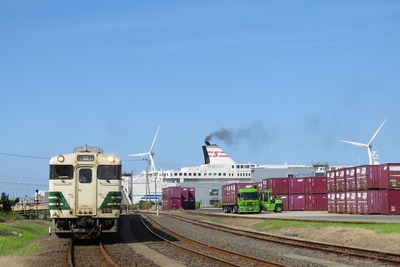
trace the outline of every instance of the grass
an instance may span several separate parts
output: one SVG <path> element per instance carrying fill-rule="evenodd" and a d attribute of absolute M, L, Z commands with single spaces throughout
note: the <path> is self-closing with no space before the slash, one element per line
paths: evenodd
<path fill-rule="evenodd" d="M 340 223 L 316 222 L 304 222 L 298 221 L 269 220 L 253 225 L 253 227 L 258 230 L 278 230 L 286 228 L 306 227 L 321 228 L 325 227 L 348 228 L 360 228 L 365 229 L 372 230 L 379 234 L 388 234 L 393 233 L 400 234 L 400 224 L 394 223 L 384 223 L 362 224 Z"/>
<path fill-rule="evenodd" d="M 39 221 L 25 220 L 18 216 L 8 214 L 0 214 L 0 256 L 13 254 L 14 255 L 31 254 L 39 251 L 40 247 L 39 242 L 35 242 L 38 238 L 44 234 L 48 233 L 48 225 L 43 223 L 43 221 Z"/>

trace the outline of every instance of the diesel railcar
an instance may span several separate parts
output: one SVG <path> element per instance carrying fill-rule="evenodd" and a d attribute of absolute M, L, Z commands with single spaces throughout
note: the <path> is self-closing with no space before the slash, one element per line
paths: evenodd
<path fill-rule="evenodd" d="M 119 158 L 111 154 L 104 154 L 102 149 L 98 147 L 82 146 L 84 147 L 76 147 L 71 154 L 63 154 L 55 156 L 50 159 L 49 192 L 49 207 L 52 224 L 49 230 L 53 233 L 60 237 L 86 239 L 97 238 L 97 237 L 118 232 L 118 223 L 121 207 L 121 176 L 122 164 Z"/>

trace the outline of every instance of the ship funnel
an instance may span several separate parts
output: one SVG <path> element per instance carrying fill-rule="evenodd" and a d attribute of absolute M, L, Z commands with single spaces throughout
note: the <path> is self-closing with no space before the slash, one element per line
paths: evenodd
<path fill-rule="evenodd" d="M 210 163 L 210 159 L 208 153 L 207 148 L 206 146 L 202 146 L 204 159 L 204 164 L 208 164 Z M 206 145 L 210 145 L 210 143 L 206 141 Z"/>

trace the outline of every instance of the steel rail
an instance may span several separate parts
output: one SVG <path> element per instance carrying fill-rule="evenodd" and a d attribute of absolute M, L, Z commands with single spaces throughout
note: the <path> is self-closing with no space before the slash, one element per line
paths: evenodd
<path fill-rule="evenodd" d="M 400 254 L 366 249 L 354 247 L 343 246 L 320 242 L 304 240 L 303 239 L 286 237 L 270 234 L 257 232 L 249 230 L 233 228 L 231 227 L 213 223 L 190 219 L 174 214 L 164 214 L 167 216 L 189 223 L 208 228 L 222 231 L 238 235 L 249 237 L 260 240 L 270 242 L 278 243 L 283 245 L 287 245 L 331 253 L 342 255 L 351 256 L 364 259 L 366 258 L 384 263 L 393 264 L 397 266 L 400 266 Z"/>
<path fill-rule="evenodd" d="M 103 244 L 100 241 L 99 244 L 99 249 L 102 255 L 109 265 L 114 267 L 118 267 L 118 266 L 111 258 L 105 249 Z"/>
<path fill-rule="evenodd" d="M 156 233 L 145 223 L 141 217 L 142 216 L 149 220 L 152 224 L 156 225 L 156 228 L 160 229 L 170 235 L 178 239 L 179 240 L 187 242 L 191 244 L 202 248 L 211 251 L 216 251 L 219 253 L 223 253 L 236 260 L 240 260 L 239 259 L 248 263 L 251 262 L 257 266 L 276 267 L 280 267 L 287 266 L 281 264 L 260 259 L 240 254 L 212 246 L 203 243 L 189 238 L 179 234 L 161 225 L 157 222 L 145 214 L 141 214 L 139 217 L 142 222 L 148 230 L 162 240 L 178 248 L 206 258 L 217 262 L 227 266 L 243 266 L 243 264 L 238 264 L 228 261 L 209 255 L 200 252 L 177 244 L 163 237 Z"/>

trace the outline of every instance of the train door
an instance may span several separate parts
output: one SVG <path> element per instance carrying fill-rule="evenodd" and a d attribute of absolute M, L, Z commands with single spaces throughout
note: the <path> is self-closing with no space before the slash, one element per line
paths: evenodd
<path fill-rule="evenodd" d="M 83 215 L 87 214 L 88 215 L 92 215 L 96 214 L 96 186 L 97 182 L 95 178 L 96 173 L 94 169 L 90 167 L 79 167 L 77 170 L 77 190 L 76 197 L 77 195 L 76 206 L 76 214 L 78 215 L 82 214 Z"/>

